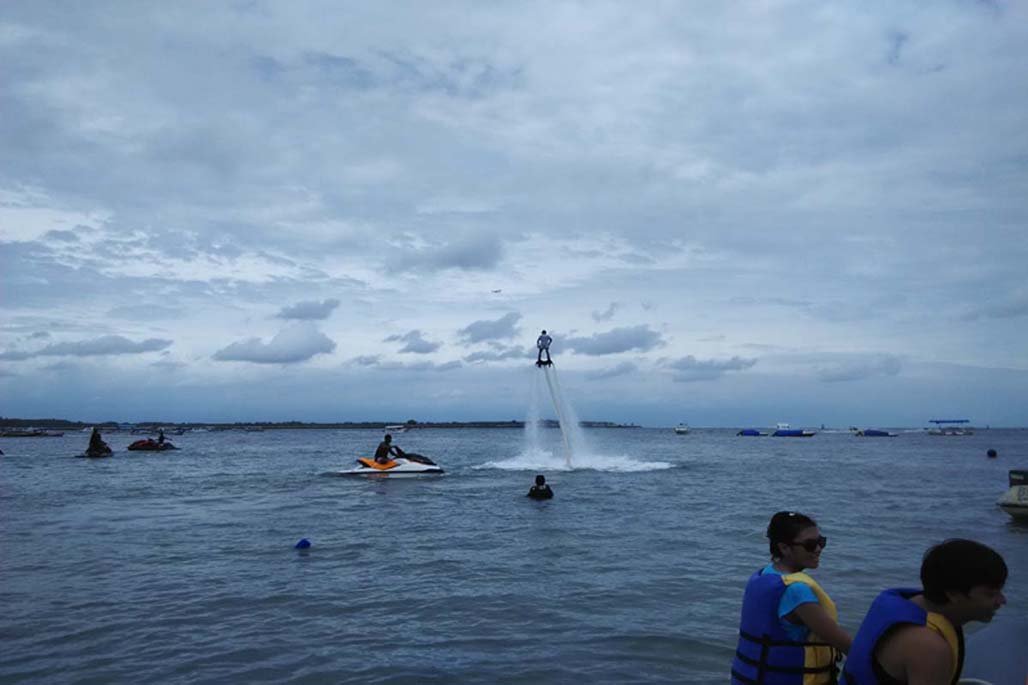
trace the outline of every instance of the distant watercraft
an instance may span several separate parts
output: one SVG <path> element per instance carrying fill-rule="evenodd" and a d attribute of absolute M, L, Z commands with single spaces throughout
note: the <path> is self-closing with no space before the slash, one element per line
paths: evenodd
<path fill-rule="evenodd" d="M 688 434 L 690 431 L 689 425 L 681 423 L 674 427 L 674 432 L 677 434 Z"/>
<path fill-rule="evenodd" d="M 766 432 L 762 432 L 756 429 L 745 429 L 738 431 L 737 436 L 744 436 L 751 437 L 760 436 L 764 436 L 768 435 Z"/>
<path fill-rule="evenodd" d="M 792 429 L 788 423 L 778 423 L 775 430 L 771 435 L 774 437 L 813 437 L 817 432 L 810 430 Z"/>
<path fill-rule="evenodd" d="M 397 425 L 388 425 L 384 427 L 384 430 L 390 433 L 401 433 L 407 431 L 407 426 L 402 424 Z"/>
<path fill-rule="evenodd" d="M 943 436 L 965 436 L 974 435 L 974 430 L 970 427 L 961 425 L 970 423 L 968 419 L 948 420 L 933 420 L 928 421 L 936 426 L 927 430 L 928 435 Z"/>
<path fill-rule="evenodd" d="M 31 428 L 27 429 L 13 429 L 0 432 L 0 437 L 61 437 L 64 433 L 60 431 L 42 429 Z"/>
<path fill-rule="evenodd" d="M 1009 487 L 1008 491 L 998 500 L 997 504 L 1015 519 L 1028 521 L 1028 470 L 1011 470 L 1008 477 Z"/>
<path fill-rule="evenodd" d="M 859 437 L 897 437 L 897 433 L 876 429 L 858 429 L 854 431 L 854 436 Z"/>

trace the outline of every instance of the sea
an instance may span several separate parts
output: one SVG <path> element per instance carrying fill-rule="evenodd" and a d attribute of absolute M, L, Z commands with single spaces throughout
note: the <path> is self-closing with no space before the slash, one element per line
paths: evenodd
<path fill-rule="evenodd" d="M 828 542 L 815 576 L 838 604 L 841 625 L 854 632 L 874 596 L 885 587 L 916 586 L 923 552 L 950 536 L 976 539 L 1000 551 L 1010 568 L 1006 605 L 993 623 L 1028 617 L 1028 526 L 1016 523 L 995 504 L 1007 488 L 1008 469 L 1028 468 L 1028 430 L 980 429 L 972 436 L 936 437 L 915 429 L 891 438 L 857 438 L 845 430 L 820 432 L 812 438 L 738 437 L 735 429 L 694 429 L 687 435 L 652 428 L 583 428 L 570 456 L 560 429 L 416 429 L 393 436 L 399 447 L 431 457 L 447 470 L 443 476 L 406 479 L 332 476 L 373 452 L 383 432 L 367 430 L 289 430 L 197 432 L 167 436 L 181 449 L 159 453 L 125 451 L 140 436 L 114 432 L 104 437 L 116 452 L 108 459 L 81 459 L 89 433 L 66 433 L 62 438 L 0 438 L 0 683 L 726 683 L 734 650 L 742 595 L 747 576 L 768 562 L 766 523 L 776 510 L 802 511 L 816 519 Z M 549 502 L 525 497 L 536 474 L 544 474 L 556 494 Z"/>

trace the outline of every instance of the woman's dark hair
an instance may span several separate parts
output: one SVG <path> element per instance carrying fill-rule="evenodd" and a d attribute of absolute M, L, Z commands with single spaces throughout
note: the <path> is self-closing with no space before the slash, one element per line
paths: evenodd
<path fill-rule="evenodd" d="M 816 522 L 811 518 L 801 513 L 788 511 L 781 511 L 774 514 L 769 523 L 766 534 L 769 541 L 770 554 L 773 559 L 781 557 L 777 547 L 778 543 L 792 543 L 799 533 L 807 528 L 817 526 Z"/>
<path fill-rule="evenodd" d="M 947 592 L 956 592 L 967 595 L 972 587 L 980 585 L 998 589 L 1003 587 L 1007 578 L 1008 570 L 1004 560 L 996 551 L 983 544 L 968 539 L 949 539 L 930 548 L 925 554 L 921 568 L 920 575 L 925 597 L 935 603 L 944 604 L 948 602 Z"/>

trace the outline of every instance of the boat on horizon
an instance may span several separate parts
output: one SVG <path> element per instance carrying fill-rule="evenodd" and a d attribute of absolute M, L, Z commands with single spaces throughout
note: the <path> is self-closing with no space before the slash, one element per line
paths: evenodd
<path fill-rule="evenodd" d="M 683 423 L 679 423 L 678 425 L 674 427 L 674 432 L 681 435 L 683 434 L 687 434 L 691 431 L 688 425 Z"/>
<path fill-rule="evenodd" d="M 852 434 L 856 437 L 896 437 L 898 433 L 877 429 L 854 429 Z"/>
<path fill-rule="evenodd" d="M 967 436 L 974 435 L 974 431 L 972 427 L 962 425 L 971 423 L 969 419 L 953 419 L 939 420 L 933 419 L 928 422 L 935 424 L 935 427 L 927 429 L 927 434 L 935 436 Z"/>
<path fill-rule="evenodd" d="M 771 437 L 811 437 L 815 435 L 817 431 L 800 429 L 792 429 L 788 423 L 777 423 L 775 431 L 771 433 Z"/>

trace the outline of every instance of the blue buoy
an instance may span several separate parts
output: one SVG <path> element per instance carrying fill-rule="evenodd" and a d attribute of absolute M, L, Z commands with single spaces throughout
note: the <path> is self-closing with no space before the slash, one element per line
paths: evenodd
<path fill-rule="evenodd" d="M 309 549 L 313 544 L 306 538 L 302 538 L 295 544 L 295 549 Z"/>

